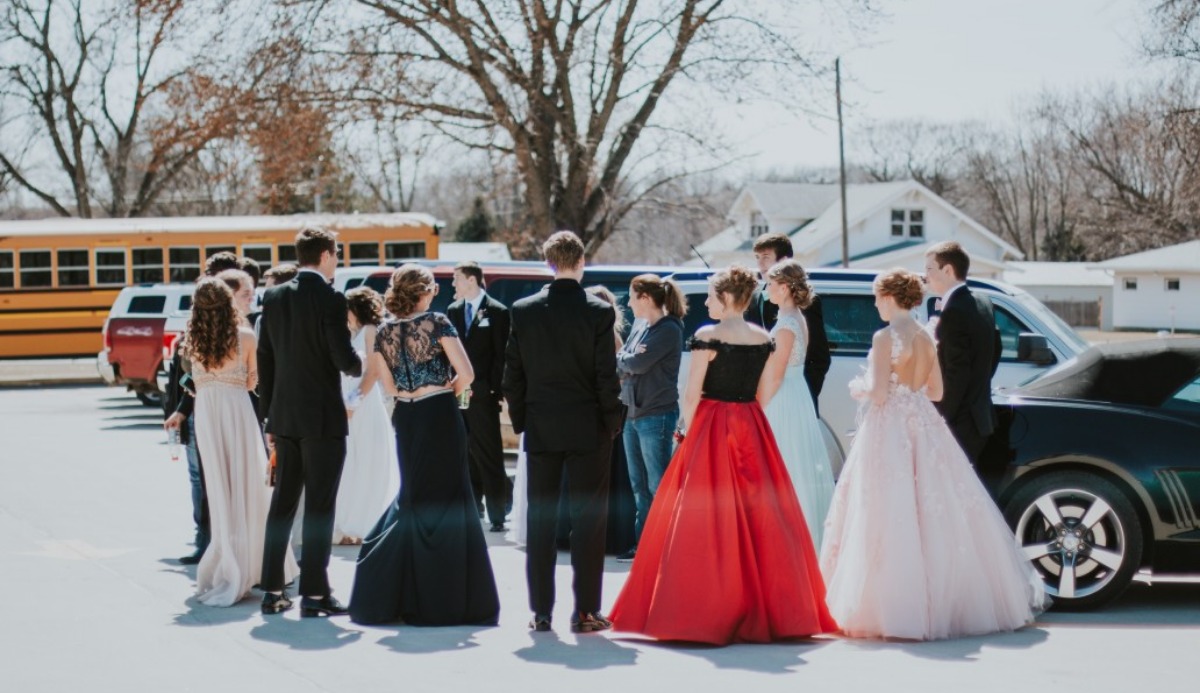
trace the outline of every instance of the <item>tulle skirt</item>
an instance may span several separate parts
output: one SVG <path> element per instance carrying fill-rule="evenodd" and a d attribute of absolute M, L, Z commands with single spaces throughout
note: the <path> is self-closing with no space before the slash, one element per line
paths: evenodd
<path fill-rule="evenodd" d="M 821 559 L 830 611 L 849 637 L 928 640 L 1012 630 L 1027 625 L 1046 604 L 1044 588 L 1018 547 L 1015 537 L 944 422 L 924 394 L 897 387 L 882 406 L 869 404 L 837 484 L 826 527 Z"/>
<path fill-rule="evenodd" d="M 822 543 L 823 529 L 833 493 L 834 482 L 822 431 L 802 367 L 787 367 L 782 385 L 764 410 L 771 427 L 803 512 L 815 546 L 819 548 Z"/>
<path fill-rule="evenodd" d="M 400 481 L 394 434 L 379 387 L 375 386 L 364 398 L 349 421 L 349 432 L 346 442 L 347 451 L 337 497 L 333 539 L 335 543 L 348 536 L 361 539 L 368 533 L 398 492 Z"/>

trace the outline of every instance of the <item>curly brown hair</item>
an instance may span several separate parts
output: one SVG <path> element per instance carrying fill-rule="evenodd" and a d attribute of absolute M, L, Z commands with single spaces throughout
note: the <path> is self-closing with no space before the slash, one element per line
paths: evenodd
<path fill-rule="evenodd" d="M 346 293 L 347 305 L 348 309 L 355 317 L 361 325 L 373 325 L 377 326 L 383 321 L 384 305 L 383 298 L 373 288 L 366 286 L 361 286 Z"/>
<path fill-rule="evenodd" d="M 436 291 L 437 286 L 434 276 L 430 270 L 422 266 L 414 264 L 404 264 L 397 268 L 392 274 L 389 285 L 384 297 L 384 303 L 388 311 L 396 317 L 401 318 L 411 314 L 415 309 L 424 294 Z"/>
<path fill-rule="evenodd" d="M 892 297 L 901 309 L 910 310 L 920 305 L 924 296 L 923 286 L 919 275 L 911 271 L 899 267 L 878 275 L 874 282 L 874 289 L 881 296 Z"/>
<path fill-rule="evenodd" d="M 710 278 L 710 284 L 723 306 L 730 307 L 728 301 L 732 303 L 732 307 L 739 310 L 744 310 L 748 305 L 752 295 L 758 284 L 755 273 L 745 267 L 735 264 L 726 269 L 719 270 Z"/>
<path fill-rule="evenodd" d="M 807 308 L 811 305 L 814 295 L 807 273 L 799 262 L 789 258 L 773 265 L 767 274 L 767 279 L 785 286 L 795 307 L 802 310 Z"/>
<path fill-rule="evenodd" d="M 223 280 L 213 277 L 205 277 L 198 282 L 192 299 L 191 314 L 187 324 L 186 337 L 189 358 L 199 363 L 207 370 L 215 370 L 237 351 L 238 344 L 239 317 L 233 302 L 233 292 Z"/>

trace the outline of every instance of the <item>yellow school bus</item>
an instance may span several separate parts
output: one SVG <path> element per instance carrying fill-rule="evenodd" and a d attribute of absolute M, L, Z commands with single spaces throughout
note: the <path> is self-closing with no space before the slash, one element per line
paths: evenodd
<path fill-rule="evenodd" d="M 437 258 L 439 222 L 424 213 L 391 214 L 101 219 L 56 218 L 34 221 L 0 221 L 0 358 L 95 355 L 101 348 L 101 328 L 117 293 L 125 286 L 169 282 L 193 282 L 201 273 L 207 257 L 224 250 L 254 259 L 265 269 L 281 262 L 295 262 L 294 235 L 303 226 L 317 224 L 338 232 L 343 266 L 393 264 L 409 258 Z"/>

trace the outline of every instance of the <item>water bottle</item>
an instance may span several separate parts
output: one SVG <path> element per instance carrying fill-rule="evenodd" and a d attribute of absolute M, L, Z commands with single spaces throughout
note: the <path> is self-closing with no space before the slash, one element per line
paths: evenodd
<path fill-rule="evenodd" d="M 169 452 L 172 462 L 176 462 L 180 461 L 181 451 L 180 432 L 178 428 L 172 428 L 167 430 L 167 439 Z"/>

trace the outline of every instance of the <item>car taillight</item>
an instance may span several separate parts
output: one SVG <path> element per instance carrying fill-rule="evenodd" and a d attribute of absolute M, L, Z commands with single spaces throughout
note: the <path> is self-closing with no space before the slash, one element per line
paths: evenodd
<path fill-rule="evenodd" d="M 109 322 L 106 318 L 102 328 L 102 336 L 103 346 L 106 351 L 112 351 L 112 338 L 109 329 Z"/>
<path fill-rule="evenodd" d="M 163 332 L 163 357 L 164 361 L 171 361 L 178 343 L 183 333 L 171 332 Z"/>

